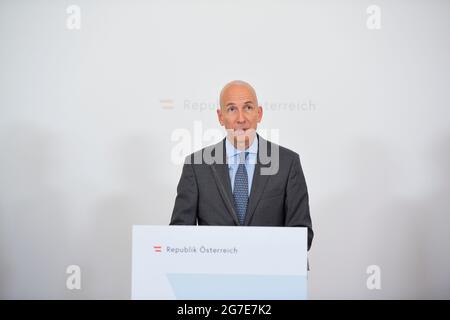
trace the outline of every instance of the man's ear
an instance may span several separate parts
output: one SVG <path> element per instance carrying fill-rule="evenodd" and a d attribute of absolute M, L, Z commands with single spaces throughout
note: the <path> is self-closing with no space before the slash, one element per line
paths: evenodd
<path fill-rule="evenodd" d="M 262 106 L 258 106 L 258 123 L 261 122 L 263 114 L 263 110 Z"/>
<path fill-rule="evenodd" d="M 216 110 L 218 118 L 219 121 L 222 126 L 223 126 L 222 113 L 220 108 Z"/>

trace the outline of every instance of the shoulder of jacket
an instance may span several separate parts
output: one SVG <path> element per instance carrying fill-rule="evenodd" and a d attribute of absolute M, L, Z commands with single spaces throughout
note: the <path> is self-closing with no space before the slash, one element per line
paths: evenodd
<path fill-rule="evenodd" d="M 268 142 L 269 146 L 269 148 L 277 147 L 279 151 L 278 150 L 280 157 L 282 157 L 291 159 L 294 158 L 299 158 L 299 154 L 296 152 L 292 150 L 277 144 L 268 140 L 264 140 Z M 273 146 L 270 146 L 271 145 Z"/>

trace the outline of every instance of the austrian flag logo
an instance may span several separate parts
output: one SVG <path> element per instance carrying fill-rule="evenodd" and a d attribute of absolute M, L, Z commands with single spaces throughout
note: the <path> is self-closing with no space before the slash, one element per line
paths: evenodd
<path fill-rule="evenodd" d="M 159 252 L 160 254 L 161 250 L 161 246 L 159 245 L 155 245 L 153 246 L 154 252 Z"/>

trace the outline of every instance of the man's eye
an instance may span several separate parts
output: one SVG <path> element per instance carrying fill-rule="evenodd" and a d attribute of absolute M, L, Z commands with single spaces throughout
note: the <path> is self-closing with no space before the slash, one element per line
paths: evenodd
<path fill-rule="evenodd" d="M 235 108 L 233 107 L 229 107 L 231 108 L 228 108 L 229 113 L 230 112 L 235 111 Z"/>
<path fill-rule="evenodd" d="M 253 108 L 253 106 L 249 105 L 247 105 L 244 107 L 248 110 L 254 109 Z"/>

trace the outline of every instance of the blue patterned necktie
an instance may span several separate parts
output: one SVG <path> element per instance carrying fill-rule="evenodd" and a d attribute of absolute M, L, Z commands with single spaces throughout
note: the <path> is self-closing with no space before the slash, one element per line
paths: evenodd
<path fill-rule="evenodd" d="M 235 208 L 237 213 L 240 224 L 243 225 L 244 223 L 248 202 L 248 178 L 247 171 L 245 165 L 245 160 L 248 155 L 248 152 L 245 152 L 245 159 L 243 157 L 244 151 L 240 155 L 240 163 L 237 170 L 234 181 L 233 195 Z"/>

